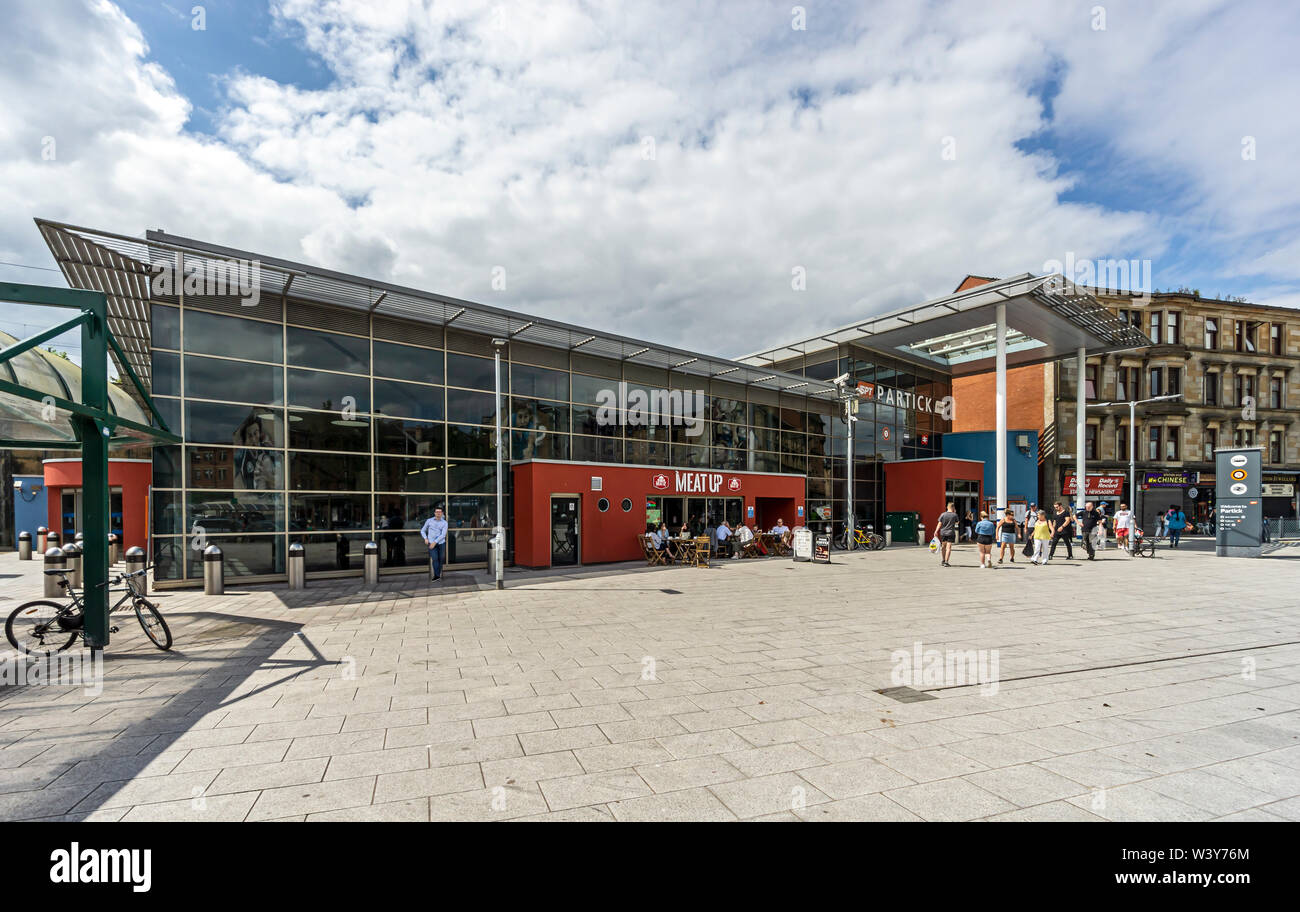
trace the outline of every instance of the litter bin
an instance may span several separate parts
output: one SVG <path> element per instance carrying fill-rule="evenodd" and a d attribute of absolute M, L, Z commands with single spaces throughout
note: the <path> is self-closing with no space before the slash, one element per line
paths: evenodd
<path fill-rule="evenodd" d="M 363 547 L 364 581 L 366 588 L 377 586 L 379 574 L 379 547 L 377 542 L 367 541 Z"/>
<path fill-rule="evenodd" d="M 137 545 L 125 551 L 126 573 L 133 573 L 144 569 L 146 565 L 146 556 L 144 550 Z M 131 585 L 141 594 L 147 594 L 147 575 L 131 579 Z"/>
<path fill-rule="evenodd" d="M 222 550 L 215 544 L 211 544 L 203 552 L 204 595 L 224 595 L 224 564 Z"/>
<path fill-rule="evenodd" d="M 48 549 L 44 554 L 44 570 L 65 569 L 67 562 L 64 552 L 57 545 Z M 44 586 L 43 593 L 45 597 L 57 597 L 63 595 L 63 590 L 59 583 L 61 577 L 47 573 L 44 577 Z"/>
<path fill-rule="evenodd" d="M 305 550 L 302 544 L 297 541 L 289 545 L 287 555 L 287 566 L 289 589 L 305 589 Z"/>
<path fill-rule="evenodd" d="M 19 560 L 32 560 L 32 533 L 24 531 L 19 534 L 18 546 Z"/>

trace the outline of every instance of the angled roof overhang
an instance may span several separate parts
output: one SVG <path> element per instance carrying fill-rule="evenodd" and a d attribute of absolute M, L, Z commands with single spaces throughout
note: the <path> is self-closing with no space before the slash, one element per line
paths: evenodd
<path fill-rule="evenodd" d="M 1007 340 L 1007 365 L 1011 367 L 1054 361 L 1076 354 L 1081 347 L 1090 355 L 1140 348 L 1152 344 L 1147 336 L 1106 309 L 1091 292 L 1057 274 L 1037 276 L 1027 273 L 949 295 L 741 358 L 744 363 L 771 365 L 837 345 L 858 345 L 956 376 L 994 370 L 996 347 L 996 305 L 1006 304 Z"/>
<path fill-rule="evenodd" d="M 221 270 L 232 260 L 258 264 L 251 274 L 259 295 L 279 300 L 286 297 L 491 336 L 692 375 L 831 401 L 838 395 L 832 384 L 771 368 L 698 353 L 375 280 L 368 279 L 152 230 L 142 239 L 38 219 L 36 223 L 70 286 L 103 291 L 108 297 L 110 323 L 136 373 L 149 382 L 149 308 L 154 265 L 183 258 L 182 274 L 199 262 L 204 269 Z"/>

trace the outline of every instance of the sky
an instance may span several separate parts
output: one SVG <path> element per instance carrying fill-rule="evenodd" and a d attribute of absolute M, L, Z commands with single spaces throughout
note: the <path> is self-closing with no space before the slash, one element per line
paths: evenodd
<path fill-rule="evenodd" d="M 135 236 L 151 228 L 731 358 L 951 292 L 964 276 L 1042 272 L 1051 261 L 1149 260 L 1152 288 L 1300 307 L 1300 184 L 1293 172 L 1300 136 L 1299 4 L 1265 0 L 901 2 L 473 2 L 298 0 L 8 0 L 0 6 L 6 49 L 0 75 L 0 281 L 64 284 L 31 220 L 38 216 Z M 0 328 L 22 337 L 51 322 L 25 308 L 0 312 Z"/>

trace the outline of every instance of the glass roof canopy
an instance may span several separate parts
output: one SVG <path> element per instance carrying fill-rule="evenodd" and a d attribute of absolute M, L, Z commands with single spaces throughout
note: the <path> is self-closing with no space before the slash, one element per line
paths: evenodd
<path fill-rule="evenodd" d="M 231 260 L 258 264 L 255 277 L 260 296 L 281 301 L 288 297 L 565 350 L 697 376 L 829 400 L 838 398 L 833 384 L 770 368 L 688 351 L 463 300 L 153 231 L 141 239 L 39 219 L 35 221 L 70 286 L 101 291 L 108 295 L 109 322 L 135 372 L 150 389 L 149 319 L 150 283 L 156 264 L 184 259 L 181 275 L 198 264 L 214 273 L 224 269 Z"/>
<path fill-rule="evenodd" d="M 859 344 L 873 350 L 892 353 L 905 360 L 957 376 L 994 370 L 996 343 L 996 304 L 1007 304 L 1007 365 L 1013 367 L 1058 360 L 1076 354 L 1081 347 L 1090 355 L 1133 349 L 1153 344 L 1146 335 L 1105 308 L 1090 291 L 1058 275 L 1024 275 L 993 282 L 741 358 L 743 362 L 755 365 L 771 365 L 840 344 Z"/>

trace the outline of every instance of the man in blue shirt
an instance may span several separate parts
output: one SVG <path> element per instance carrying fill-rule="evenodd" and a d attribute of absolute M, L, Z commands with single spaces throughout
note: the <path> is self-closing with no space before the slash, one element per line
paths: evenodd
<path fill-rule="evenodd" d="M 443 565 L 446 561 L 446 543 L 448 524 L 443 516 L 443 511 L 440 507 L 435 509 L 434 516 L 426 521 L 421 529 L 421 535 L 429 550 L 431 567 L 432 579 L 436 581 L 440 580 Z"/>

